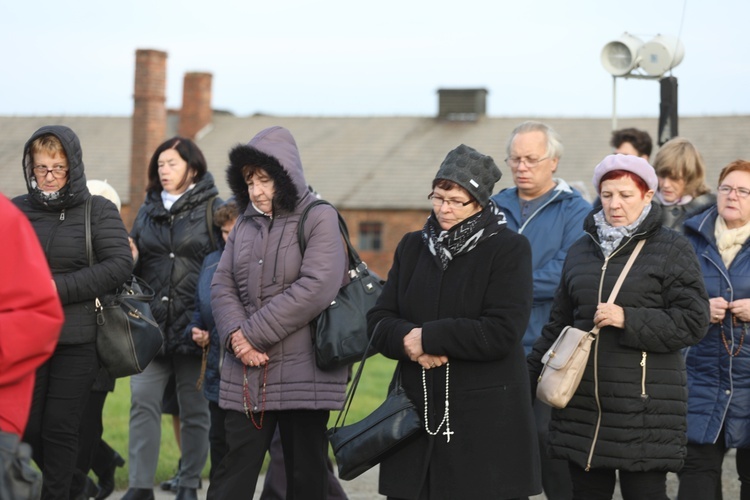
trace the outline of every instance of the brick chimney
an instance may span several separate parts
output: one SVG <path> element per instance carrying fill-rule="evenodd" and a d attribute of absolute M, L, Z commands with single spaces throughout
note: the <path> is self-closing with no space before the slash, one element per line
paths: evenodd
<path fill-rule="evenodd" d="M 178 135 L 186 137 L 195 140 L 197 135 L 208 125 L 211 123 L 212 117 L 211 98 L 212 74 L 201 72 L 190 72 L 185 74 L 183 88 L 183 99 L 179 122 Z"/>
<path fill-rule="evenodd" d="M 145 198 L 145 190 L 147 183 L 148 163 L 154 151 L 166 138 L 167 113 L 166 108 L 166 66 L 167 52 L 145 49 L 138 49 L 136 53 L 136 60 L 134 94 L 134 107 L 132 119 L 131 171 L 130 180 L 130 209 L 125 219 L 126 226 L 130 228 L 137 213 Z"/>
<path fill-rule="evenodd" d="M 475 89 L 438 89 L 439 101 L 439 106 L 438 119 L 453 121 L 476 121 L 482 116 L 486 116 L 486 98 L 488 91 L 482 88 Z"/>

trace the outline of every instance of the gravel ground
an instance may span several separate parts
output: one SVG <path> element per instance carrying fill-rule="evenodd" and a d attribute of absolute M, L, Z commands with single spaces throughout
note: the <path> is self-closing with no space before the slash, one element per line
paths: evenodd
<path fill-rule="evenodd" d="M 385 497 L 377 493 L 378 468 L 376 467 L 352 481 L 342 481 L 343 486 L 350 500 L 381 500 Z M 740 499 L 739 483 L 736 472 L 734 450 L 730 450 L 724 462 L 723 475 L 723 492 L 725 500 Z M 668 474 L 668 495 L 670 499 L 676 499 L 678 482 L 676 474 Z M 174 500 L 173 494 L 160 491 L 155 488 L 156 500 Z M 258 487 L 253 498 L 259 498 L 263 482 L 263 476 L 258 481 Z M 114 500 L 120 500 L 126 491 L 117 491 L 110 498 Z M 203 500 L 206 496 L 207 485 L 204 481 L 204 488 L 199 491 L 199 499 Z M 530 500 L 546 500 L 545 495 L 532 496 Z M 615 493 L 614 500 L 622 500 L 618 488 Z"/>

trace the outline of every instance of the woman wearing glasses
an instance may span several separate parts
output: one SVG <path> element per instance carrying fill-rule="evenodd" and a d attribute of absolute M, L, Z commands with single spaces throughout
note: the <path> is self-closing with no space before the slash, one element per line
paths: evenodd
<path fill-rule="evenodd" d="M 736 159 L 720 172 L 717 203 L 706 211 L 688 220 L 685 224 L 686 234 L 693 245 L 700 261 L 704 280 L 710 299 L 711 323 L 706 336 L 700 343 L 690 348 L 686 355 L 689 394 L 688 405 L 688 452 L 685 465 L 680 473 L 679 500 L 721 498 L 721 472 L 724 455 L 729 448 L 737 448 L 736 461 L 741 485 L 741 499 L 750 498 L 750 339 L 746 338 L 750 316 L 750 246 L 747 241 L 750 234 L 750 162 Z"/>
<path fill-rule="evenodd" d="M 379 492 L 393 499 L 519 498 L 541 493 L 541 470 L 522 339 L 530 314 L 532 298 L 531 249 L 527 239 L 508 228 L 503 214 L 489 198 L 501 174 L 492 158 L 462 144 L 447 155 L 431 185 L 432 212 L 421 231 L 406 234 L 398 246 L 386 284 L 376 306 L 368 313 L 368 328 L 378 351 L 397 362 L 402 384 L 423 418 L 424 429 L 380 464 Z"/>
<path fill-rule="evenodd" d="M 76 466 L 79 426 L 82 414 L 99 366 L 95 343 L 96 328 L 95 299 L 122 284 L 131 274 L 132 258 L 124 225 L 117 209 L 111 201 L 99 196 L 93 196 L 91 210 L 91 227 L 95 264 L 89 267 L 85 239 L 85 202 L 91 196 L 87 187 L 79 139 L 71 129 L 63 126 L 45 126 L 36 131 L 25 145 L 22 165 L 28 193 L 13 200 L 29 219 L 37 234 L 51 270 L 54 284 L 64 308 L 65 322 L 53 356 L 37 370 L 31 411 L 24 439 L 33 446 L 33 457 L 43 474 L 43 499 L 68 499 L 72 479 Z M 34 324 L 29 324 L 29 342 L 34 342 Z"/>
<path fill-rule="evenodd" d="M 690 141 L 681 137 L 676 137 L 661 146 L 654 160 L 654 167 L 659 180 L 659 188 L 654 197 L 656 202 L 662 205 L 662 223 L 668 227 L 683 232 L 683 225 L 686 220 L 703 211 L 716 202 L 716 196 L 711 193 L 705 182 L 705 166 L 701 155 Z"/>

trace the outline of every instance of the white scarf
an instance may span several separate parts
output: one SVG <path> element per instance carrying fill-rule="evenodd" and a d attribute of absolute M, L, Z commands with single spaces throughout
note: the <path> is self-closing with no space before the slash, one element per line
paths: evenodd
<path fill-rule="evenodd" d="M 164 190 L 161 191 L 161 196 L 163 204 L 166 210 L 169 211 L 176 201 L 178 201 L 186 192 L 195 187 L 195 184 L 191 184 L 187 189 L 187 190 L 182 193 L 174 195 L 168 193 Z"/>
<path fill-rule="evenodd" d="M 750 235 L 750 222 L 738 228 L 732 229 L 728 228 L 723 218 L 719 215 L 716 220 L 715 229 L 714 234 L 719 252 L 726 267 L 729 268 L 732 262 L 740 250 L 747 239 Z"/>

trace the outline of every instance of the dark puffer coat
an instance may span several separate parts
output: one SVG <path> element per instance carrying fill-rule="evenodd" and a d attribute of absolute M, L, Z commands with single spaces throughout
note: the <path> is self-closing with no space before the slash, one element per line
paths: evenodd
<path fill-rule="evenodd" d="M 89 268 L 85 239 L 85 201 L 91 196 L 87 188 L 79 139 L 72 130 L 64 126 L 45 126 L 35 132 L 24 147 L 23 174 L 27 184 L 28 194 L 16 197 L 13 201 L 29 219 L 44 249 L 64 310 L 65 320 L 58 344 L 80 344 L 94 342 L 96 333 L 95 299 L 122 284 L 131 274 L 132 260 L 125 227 L 116 206 L 110 201 L 100 196 L 93 196 L 91 214 L 92 245 L 96 259 L 95 264 Z M 54 135 L 61 141 L 67 157 L 69 166 L 69 178 L 55 199 L 46 198 L 35 186 L 32 161 L 29 150 L 31 144 L 36 138 L 48 134 Z"/>
<path fill-rule="evenodd" d="M 468 253 L 455 257 L 445 271 L 438 265 L 418 232 L 406 234 L 398 246 L 386 285 L 376 305 L 368 314 L 368 325 L 371 335 L 377 324 L 373 342 L 384 356 L 399 360 L 404 388 L 417 407 L 420 417 L 425 414 L 421 366 L 410 360 L 404 352 L 403 339 L 415 327 L 421 327 L 423 348 L 426 353 L 447 356 L 450 363 L 449 398 L 451 440 L 447 442 L 443 427 L 435 438 L 424 431 L 381 463 L 379 489 L 381 494 L 399 498 L 418 498 L 429 472 L 430 499 L 495 499 L 524 497 L 542 492 L 539 456 L 522 341 L 532 304 L 531 248 L 527 239 L 503 226 L 497 233 L 481 242 Z M 426 371 L 430 430 L 436 429 L 444 412 L 446 367 Z"/>
<path fill-rule="evenodd" d="M 680 205 L 662 206 L 662 224 L 684 234 L 684 226 L 685 221 L 697 214 L 702 212 L 716 203 L 716 195 L 712 193 L 705 193 L 693 199 L 688 204 Z"/>
<path fill-rule="evenodd" d="M 744 330 L 749 326 L 741 322 L 735 324 L 732 320 L 732 315 L 728 312 L 721 324 L 711 324 L 707 334 L 700 343 L 690 348 L 686 355 L 689 394 L 688 413 L 688 442 L 696 444 L 715 443 L 723 426 L 725 445 L 729 448 L 750 448 L 750 338 Z M 714 207 L 688 220 L 685 224 L 686 234 L 696 251 L 709 297 L 722 297 L 728 302 L 750 298 L 750 239 L 746 240 L 741 249 L 727 269 L 718 251 L 714 234 L 718 210 Z M 722 329 L 727 343 L 726 348 L 721 337 Z M 727 349 L 736 356 L 731 357 Z"/>
<path fill-rule="evenodd" d="M 606 261 L 600 248 L 592 211 L 585 221 L 586 235 L 573 245 L 568 254 L 550 318 L 528 359 L 533 388 L 541 369 L 541 358 L 566 325 L 586 330 L 592 329 L 601 275 L 604 271 L 602 302 L 606 301 L 638 239 L 648 238 L 625 281 L 614 303 L 624 308 L 625 328 L 606 327 L 601 330 L 594 344 L 581 384 L 566 409 L 553 411 L 549 437 L 553 456 L 570 461 L 580 467 L 619 469 L 630 471 L 679 471 L 685 459 L 687 398 L 686 373 L 681 350 L 698 342 L 705 334 L 709 319 L 708 301 L 696 256 L 685 237 L 661 225 L 661 209 L 653 202 L 651 210 L 634 236 L 624 241 Z"/>
<path fill-rule="evenodd" d="M 164 354 L 170 355 L 175 353 L 201 355 L 201 349 L 190 339 L 185 339 L 184 332 L 193 315 L 197 283 L 204 257 L 214 250 L 213 246 L 221 237 L 214 232 L 213 241 L 210 235 L 206 209 L 213 210 L 221 204 L 211 173 L 208 172 L 187 191 L 167 211 L 162 201 L 161 191 L 149 193 L 136 218 L 131 234 L 139 250 L 139 257 L 135 272 L 150 284 L 156 294 L 150 306 L 154 317 L 158 322 L 165 336 Z M 210 199 L 215 200 L 209 208 Z M 210 230 L 215 230 L 212 224 Z"/>

